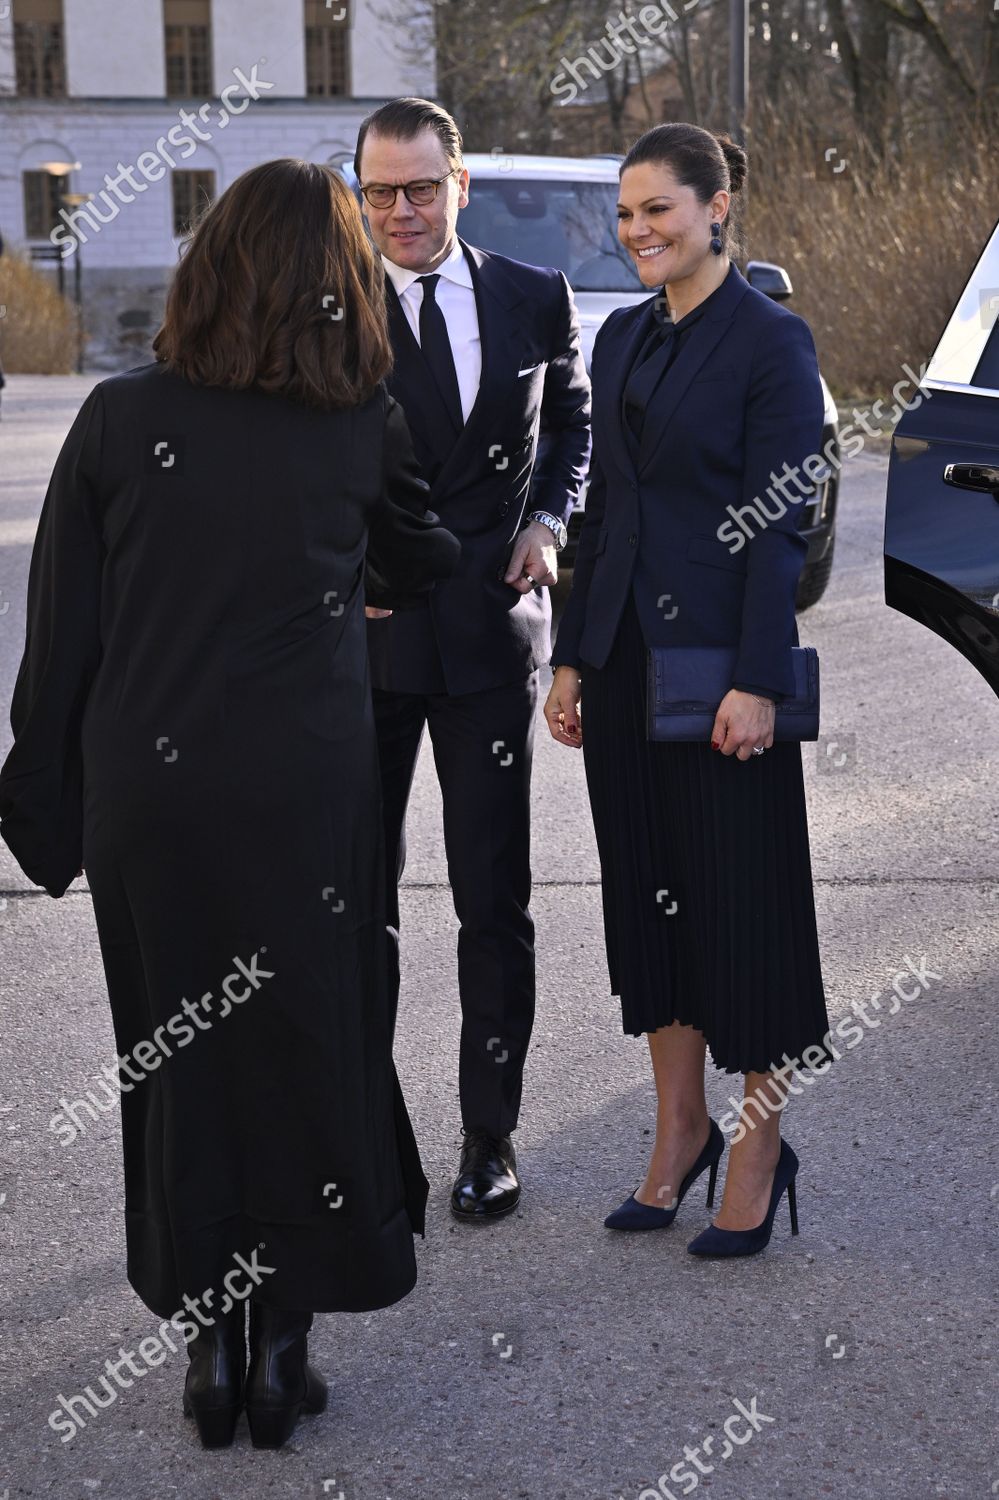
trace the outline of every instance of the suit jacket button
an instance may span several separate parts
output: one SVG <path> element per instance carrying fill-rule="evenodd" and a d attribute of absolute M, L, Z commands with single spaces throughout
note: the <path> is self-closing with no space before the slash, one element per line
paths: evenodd
<path fill-rule="evenodd" d="M 510 503 L 509 501 L 504 500 L 499 504 L 498 509 L 500 515 L 503 516 L 508 512 Z"/>
<path fill-rule="evenodd" d="M 629 545 L 634 547 L 637 543 L 637 536 L 635 533 L 631 533 L 628 538 Z"/>

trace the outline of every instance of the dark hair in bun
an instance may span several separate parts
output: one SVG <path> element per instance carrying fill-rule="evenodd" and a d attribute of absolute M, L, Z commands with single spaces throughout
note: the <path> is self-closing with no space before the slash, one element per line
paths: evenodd
<path fill-rule="evenodd" d="M 746 180 L 748 169 L 748 158 L 745 149 L 734 141 L 726 134 L 716 136 L 729 168 L 730 185 L 728 190 L 734 195 L 740 191 Z"/>
<path fill-rule="evenodd" d="M 647 163 L 668 166 L 680 184 L 693 189 L 700 203 L 707 205 L 720 190 L 730 193 L 733 199 L 722 225 L 721 235 L 723 246 L 731 256 L 741 252 L 737 228 L 733 224 L 736 197 L 745 184 L 748 168 L 747 152 L 726 134 L 717 135 L 693 124 L 679 122 L 658 125 L 645 132 L 630 149 L 621 165 L 620 174 L 632 166 Z"/>

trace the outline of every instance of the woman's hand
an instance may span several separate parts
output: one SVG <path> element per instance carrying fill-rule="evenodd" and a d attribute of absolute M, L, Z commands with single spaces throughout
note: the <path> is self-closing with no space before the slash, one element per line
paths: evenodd
<path fill-rule="evenodd" d="M 735 752 L 740 761 L 751 758 L 754 747 L 761 746 L 768 749 L 772 746 L 775 715 L 775 706 L 771 700 L 734 688 L 729 690 L 719 706 L 711 735 L 712 747 L 727 755 Z"/>
<path fill-rule="evenodd" d="M 582 731 L 579 707 L 581 692 L 581 679 L 578 671 L 568 666 L 560 666 L 555 671 L 552 686 L 544 707 L 544 715 L 552 737 L 561 744 L 574 748 L 580 748 L 582 744 Z"/>
<path fill-rule="evenodd" d="M 389 609 L 384 609 L 372 606 L 365 606 L 365 615 L 367 619 L 382 619 L 390 617 L 393 611 Z"/>

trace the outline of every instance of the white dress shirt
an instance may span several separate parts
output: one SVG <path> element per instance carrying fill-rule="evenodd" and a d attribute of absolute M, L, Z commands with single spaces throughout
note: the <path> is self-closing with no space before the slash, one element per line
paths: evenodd
<path fill-rule="evenodd" d="M 481 374 L 481 345 L 476 304 L 471 273 L 457 237 L 449 257 L 434 269 L 440 278 L 436 287 L 436 301 L 444 317 L 453 356 L 461 401 L 463 420 L 467 421 L 478 392 Z M 382 254 L 383 265 L 394 286 L 418 344 L 420 340 L 419 317 L 424 291 L 417 278 L 424 273 L 400 267 Z"/>

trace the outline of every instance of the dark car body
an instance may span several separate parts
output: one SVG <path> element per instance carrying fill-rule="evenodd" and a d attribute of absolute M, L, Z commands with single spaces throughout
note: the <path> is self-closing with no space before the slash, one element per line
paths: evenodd
<path fill-rule="evenodd" d="M 947 324 L 913 399 L 894 428 L 890 455 L 884 543 L 885 602 L 947 640 L 976 666 L 995 692 L 999 693 L 999 229 L 996 225 Z"/>

